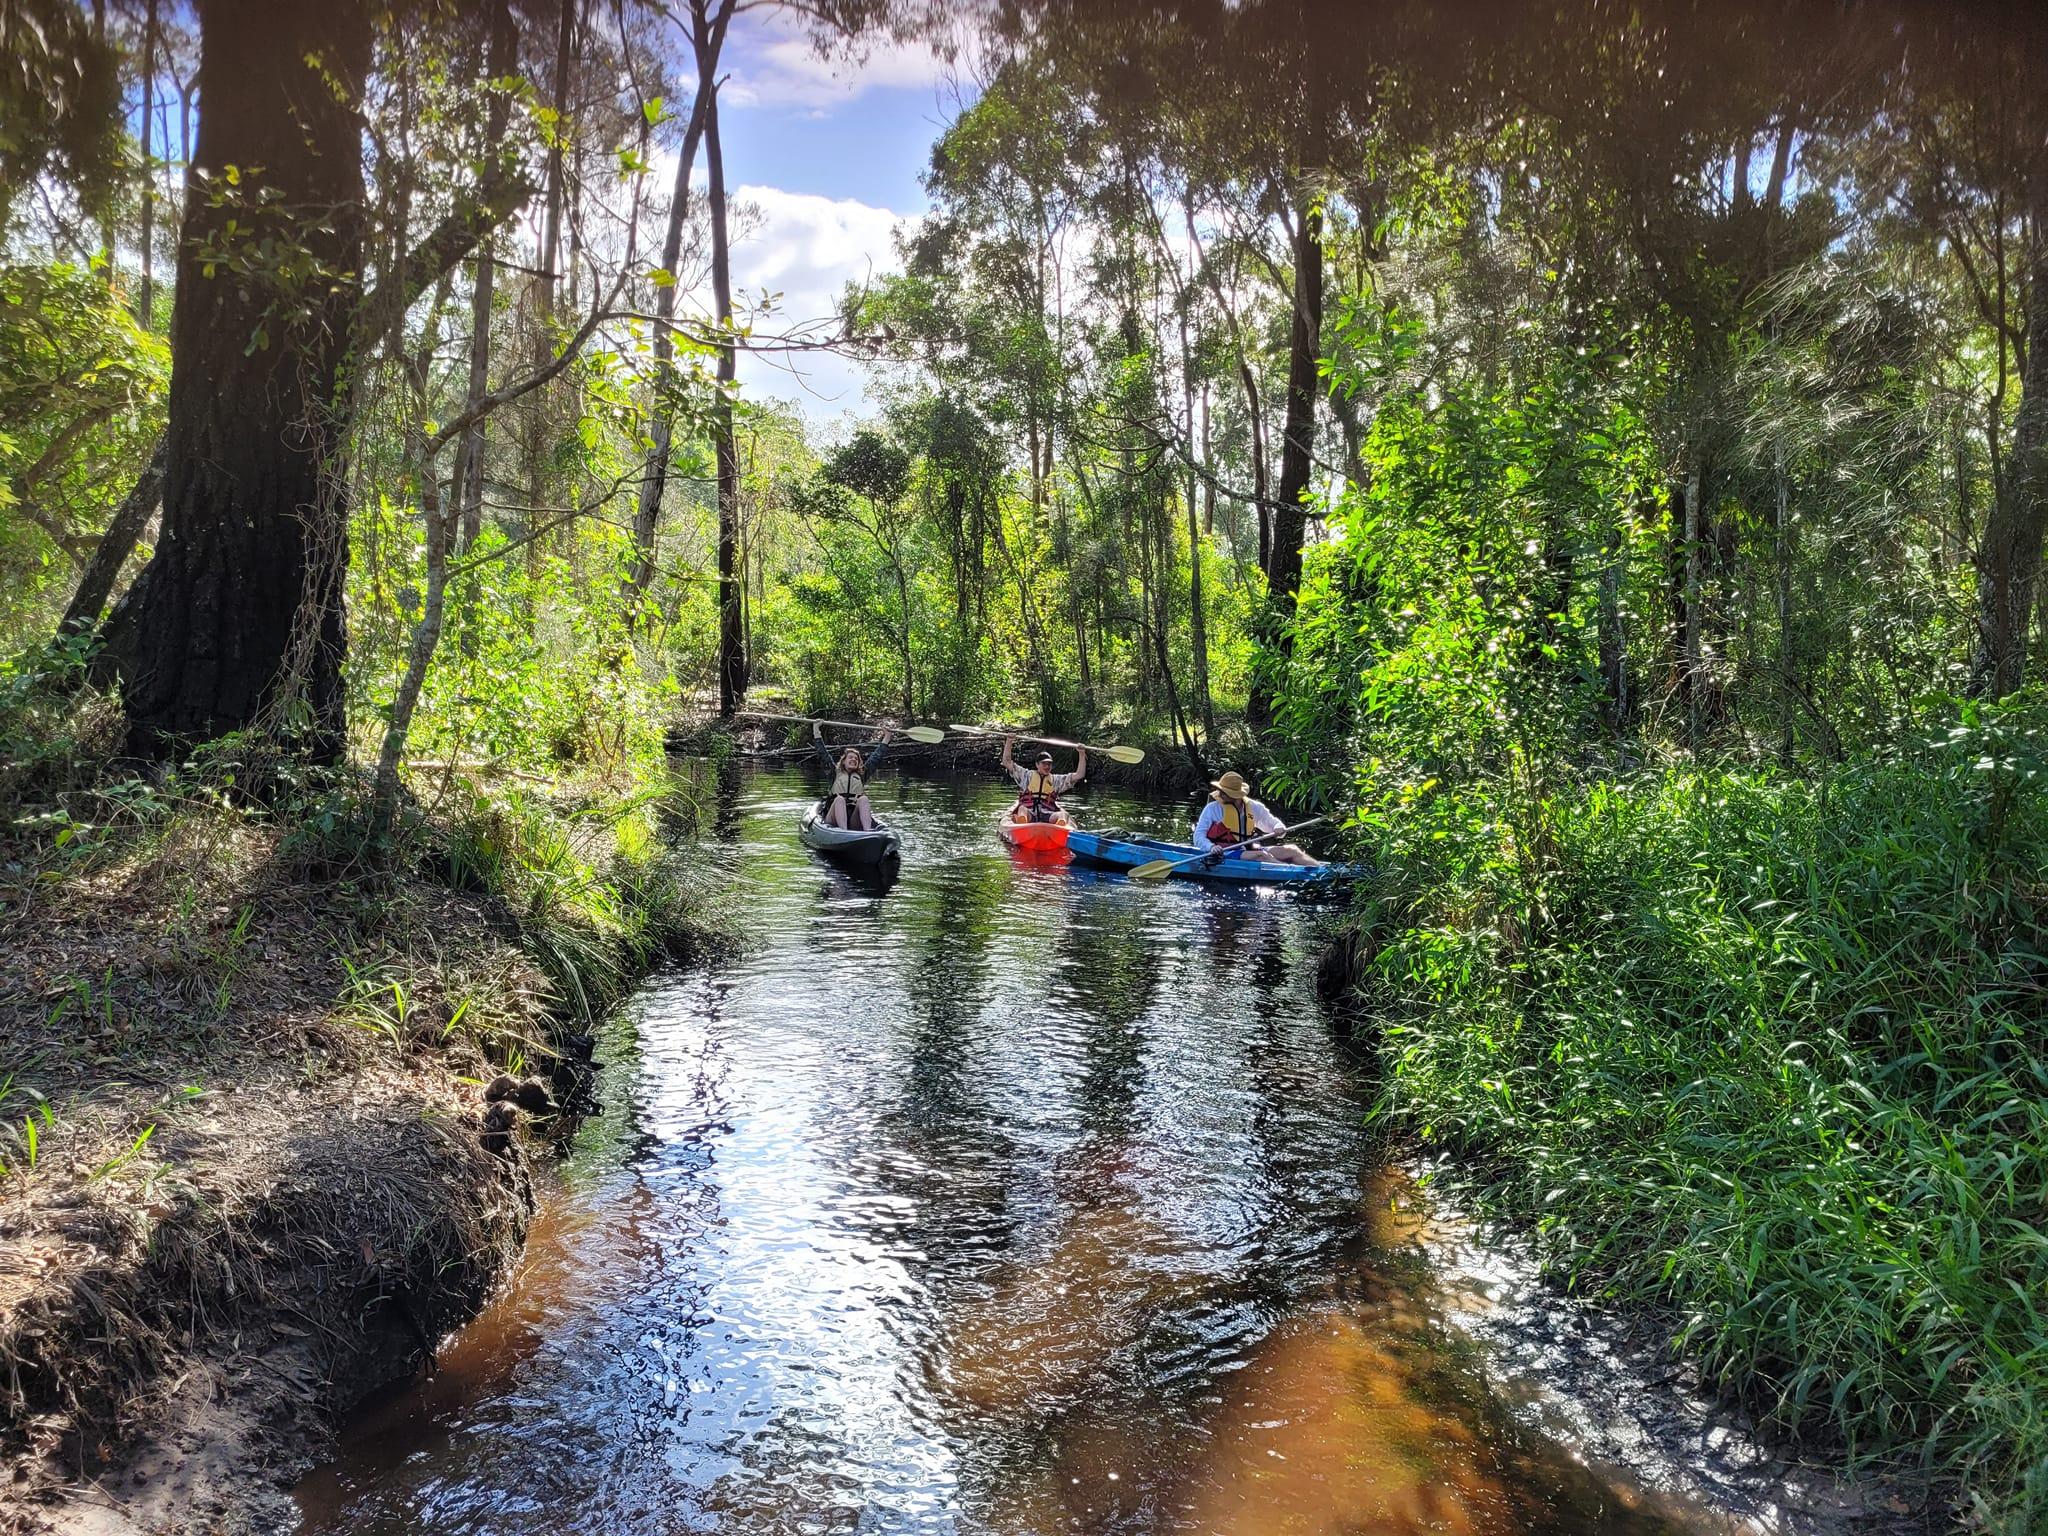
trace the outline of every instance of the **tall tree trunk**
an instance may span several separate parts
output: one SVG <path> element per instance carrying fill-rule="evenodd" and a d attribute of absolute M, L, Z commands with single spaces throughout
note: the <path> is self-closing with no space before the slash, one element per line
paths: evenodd
<path fill-rule="evenodd" d="M 736 376 L 736 344 L 733 336 L 728 215 L 719 118 L 719 93 L 715 78 L 715 63 L 704 50 L 709 41 L 703 0 L 693 0 L 697 25 L 699 80 L 710 82 L 704 141 L 707 163 L 714 307 L 721 329 L 716 375 L 719 393 L 714 412 L 718 526 L 717 551 L 719 606 L 718 676 L 720 717 L 730 718 L 742 702 L 747 686 L 747 668 L 737 580 L 739 534 L 739 467 L 731 390 Z"/>
<path fill-rule="evenodd" d="M 669 375 L 674 347 L 672 325 L 683 234 L 688 218 L 690 177 L 708 114 L 710 96 L 715 84 L 711 76 L 700 73 L 695 99 L 679 155 L 669 218 L 662 248 L 661 268 L 668 280 L 656 288 L 653 357 L 655 380 L 650 441 L 637 498 L 634 526 L 635 561 L 628 581 L 629 597 L 644 594 L 654 580 L 655 546 L 671 451 L 674 420 L 672 393 L 676 383 Z M 734 0 L 726 0 L 712 21 L 708 52 L 714 74 Z"/>
<path fill-rule="evenodd" d="M 1598 585 L 1597 612 L 1597 642 L 1603 689 L 1603 712 L 1610 726 L 1619 729 L 1627 723 L 1630 708 L 1623 615 L 1622 588 L 1625 569 L 1626 535 L 1619 522 L 1608 532 Z"/>
<path fill-rule="evenodd" d="M 554 350 L 566 171 L 564 143 L 570 131 L 568 96 L 577 46 L 577 22 L 582 0 L 560 0 L 548 105 L 556 114 L 547 155 L 533 289 L 534 304 L 526 367 L 537 372 Z M 548 467 L 558 411 L 558 391 L 552 388 L 535 391 L 527 398 L 519 428 L 525 463 L 527 526 L 521 530 L 523 537 L 541 523 L 538 509 L 551 502 L 552 480 Z M 533 537 L 524 544 L 528 577 L 537 577 L 552 541 Z"/>
<path fill-rule="evenodd" d="M 1683 674 L 1689 738 L 1697 742 L 1701 732 L 1705 707 L 1705 680 L 1703 675 L 1702 602 L 1704 583 L 1705 536 L 1703 501 L 1703 469 L 1696 451 L 1685 487 L 1683 521 L 1681 527 L 1683 542 L 1683 601 L 1680 664 Z"/>
<path fill-rule="evenodd" d="M 480 418 L 465 432 L 459 445 L 451 492 L 452 510 L 458 522 L 460 547 L 465 549 L 474 544 L 482 532 L 485 424 Z M 467 392 L 468 403 L 473 404 L 489 393 L 490 337 L 496 264 L 492 250 L 487 244 L 476 257 L 471 310 L 471 338 Z"/>
<path fill-rule="evenodd" d="M 345 511 L 340 499 L 341 375 L 352 334 L 361 261 L 362 125 L 358 104 L 371 52 L 371 30 L 361 0 L 335 0 L 316 8 L 253 0 L 201 0 L 200 120 L 193 165 L 220 194 L 189 197 L 179 246 L 162 529 L 154 557 L 110 623 L 108 651 L 121 676 L 131 750 L 152 754 L 244 727 L 272 726 L 317 757 L 334 758 L 343 750 Z M 218 252 L 254 252 L 263 240 L 304 252 L 331 280 L 308 297 L 267 277 L 261 264 L 239 273 Z M 240 167 L 237 186 L 223 172 Z"/>
<path fill-rule="evenodd" d="M 1791 540 L 1789 518 L 1789 479 L 1785 464 L 1783 442 L 1774 445 L 1775 504 L 1774 509 L 1774 600 L 1778 653 L 1778 709 L 1781 765 L 1791 767 L 1794 757 L 1794 699 L 1797 680 L 1791 640 Z"/>
<path fill-rule="evenodd" d="M 1998 481 L 1977 554 L 1978 581 L 1977 632 L 1971 686 L 1978 695 L 1996 699 L 2019 688 L 2025 679 L 2030 621 L 2048 533 L 2048 147 L 2036 148 L 2028 185 L 2028 337 L 2021 395 L 2006 472 Z"/>
<path fill-rule="evenodd" d="M 1198 475 L 1195 463 L 1195 424 L 1196 396 L 1187 299 L 1195 281 L 1192 252 L 1188 280 L 1178 304 L 1187 456 L 1185 483 L 1185 517 L 1190 553 L 1190 622 L 1192 710 L 1202 725 L 1204 743 L 1213 738 L 1214 726 L 1210 688 L 1203 586 L 1204 539 L 1197 512 Z M 1208 471 L 1206 416 L 1202 428 L 1203 471 Z"/>
<path fill-rule="evenodd" d="M 1312 475 L 1319 373 L 1323 286 L 1322 214 L 1311 188 L 1300 188 L 1294 255 L 1294 297 L 1282 462 L 1272 512 L 1272 538 L 1266 566 L 1267 596 L 1260 624 L 1262 645 L 1270 652 L 1285 652 L 1300 582 L 1306 523 L 1305 499 Z M 1255 727 L 1271 723 L 1271 678 L 1262 674 L 1254 685 L 1246 714 Z"/>
<path fill-rule="evenodd" d="M 481 536 L 486 425 L 480 416 L 460 437 L 448 512 L 457 522 L 460 549 L 468 549 Z M 489 235 L 480 240 L 474 271 L 471 310 L 471 337 L 466 407 L 474 407 L 489 391 L 492 316 L 495 293 L 496 260 Z M 497 6 L 485 61 L 486 77 L 498 80 L 510 74 L 516 62 L 517 32 L 503 3 Z M 509 123 L 510 93 L 495 95 L 485 115 L 483 152 L 486 159 L 494 152 Z"/>
<path fill-rule="evenodd" d="M 140 149 L 143 166 L 140 217 L 140 280 L 137 307 L 138 321 L 145 330 L 153 329 L 153 256 L 155 179 L 151 163 L 155 98 L 156 47 L 158 32 L 158 0 L 146 0 L 141 72 L 143 88 Z"/>

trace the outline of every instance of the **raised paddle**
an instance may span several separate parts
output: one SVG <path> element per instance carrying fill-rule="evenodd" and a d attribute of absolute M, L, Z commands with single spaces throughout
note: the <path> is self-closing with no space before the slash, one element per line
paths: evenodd
<path fill-rule="evenodd" d="M 1328 818 L 1319 816 L 1208 852 L 1177 860 L 1159 859 L 1134 867 L 1128 873 L 1131 878 L 1147 880 L 1163 878 L 1176 869 L 1229 856 L 1233 850 L 1253 846 L 1286 836 L 1302 828 L 1324 822 Z"/>
<path fill-rule="evenodd" d="M 890 727 L 871 723 L 853 722 L 761 712 L 762 711 L 736 711 L 750 719 L 835 726 L 862 731 L 891 731 L 912 741 L 928 745 L 941 744 L 945 739 L 945 733 L 936 727 L 922 726 Z"/>
<path fill-rule="evenodd" d="M 1063 739 L 1038 736 L 1025 732 L 989 728 L 955 723 L 950 729 L 963 734 L 993 738 L 1013 735 L 1020 740 L 1058 747 L 1093 752 L 1121 764 L 1134 766 L 1143 762 L 1145 754 L 1142 749 L 1117 744 L 1103 745 L 1081 743 Z"/>

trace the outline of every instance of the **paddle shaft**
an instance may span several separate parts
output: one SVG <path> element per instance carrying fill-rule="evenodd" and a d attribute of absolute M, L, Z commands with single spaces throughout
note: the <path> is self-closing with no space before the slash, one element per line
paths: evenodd
<path fill-rule="evenodd" d="M 856 722 L 755 711 L 736 711 L 751 719 L 833 726 L 867 732 L 894 733 L 931 744 L 943 740 L 943 733 L 931 727 L 891 727 L 872 723 Z"/>
<path fill-rule="evenodd" d="M 1006 728 L 993 729 L 955 724 L 951 728 L 957 732 L 992 739 L 1014 736 L 1017 740 L 1070 749 L 1088 751 L 1134 763 L 1142 761 L 1144 755 L 1141 749 L 1112 744 L 1102 745 L 1083 743 L 1066 739 L 1045 737 Z"/>
<path fill-rule="evenodd" d="M 1290 835 L 1302 828 L 1326 822 L 1327 817 L 1317 816 L 1304 821 L 1187 858 L 1171 861 L 1153 861 L 1130 870 L 1132 878 L 1154 878 L 1187 866 L 1229 856 L 1236 850 L 1259 845 Z"/>

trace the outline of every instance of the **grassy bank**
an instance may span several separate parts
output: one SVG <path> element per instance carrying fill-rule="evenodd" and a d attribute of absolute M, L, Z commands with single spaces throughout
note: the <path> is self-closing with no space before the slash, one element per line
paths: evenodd
<path fill-rule="evenodd" d="M 587 1086 L 590 1023 L 656 955 L 711 936 L 712 898 L 665 853 L 664 819 L 684 811 L 670 792 L 628 782 L 554 783 L 444 769 L 415 776 L 415 803 L 394 847 L 369 847 L 360 774 L 287 772 L 227 743 L 167 773 L 133 774 L 105 756 L 115 722 L 106 702 L 16 674 L 5 707 L 0 886 L 0 1295 L 0 1448 L 20 1475 L 0 1493 L 0 1511 L 20 1525 L 68 1528 L 89 1509 L 118 1529 L 188 1529 L 225 1510 L 260 1520 L 276 1513 L 280 1485 L 324 1445 L 336 1416 L 367 1392 L 416 1370 L 438 1336 L 481 1304 L 517 1253 L 533 1203 L 532 1170 L 573 1120 Z"/>
<path fill-rule="evenodd" d="M 1677 1340 L 1718 1380 L 1793 1434 L 1844 1443 L 1854 1459 L 1922 1468 L 1961 1493 L 1972 1516 L 2005 1531 L 2048 1527 L 2048 792 L 2048 713 L 2037 703 L 1963 718 L 1887 758 L 1796 781 L 1766 772 L 1674 767 L 1513 808 L 1423 803 L 1390 830 L 1390 889 L 1362 942 L 1366 985 L 1387 1017 L 1385 1115 L 1475 1174 L 1494 1210 L 1533 1229 L 1551 1266 L 1580 1289 L 1649 1300 L 1678 1317 Z"/>

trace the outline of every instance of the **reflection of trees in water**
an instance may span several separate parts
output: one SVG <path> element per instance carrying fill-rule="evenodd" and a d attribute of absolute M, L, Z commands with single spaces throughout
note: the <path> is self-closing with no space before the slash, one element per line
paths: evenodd
<path fill-rule="evenodd" d="M 1044 1007 L 1066 1012 L 1076 1029 L 1081 1068 L 1073 1088 L 1073 1102 L 1084 1126 L 1096 1137 L 1118 1142 L 1133 1133 L 1133 1110 L 1144 1082 L 1146 1018 L 1159 997 L 1164 965 L 1158 935 L 1149 929 L 1143 904 L 1102 898 L 1107 893 L 1092 893 L 1098 898 L 1056 906 L 1048 903 L 1047 921 L 1055 924 Z"/>
<path fill-rule="evenodd" d="M 732 842 L 739 838 L 741 827 L 741 807 L 745 776 L 738 760 L 727 756 L 714 764 L 714 813 L 712 825 L 715 836 L 721 841 Z"/>
<path fill-rule="evenodd" d="M 1009 873 L 1000 859 L 963 858 L 922 871 L 889 900 L 898 941 L 893 956 L 876 956 L 878 964 L 892 964 L 902 986 L 902 1007 L 879 981 L 863 1010 L 871 1028 L 890 1032 L 902 1049 L 900 1079 L 871 1122 L 873 1177 L 878 1186 L 910 1199 L 917 1214 L 904 1239 L 923 1257 L 910 1265 L 928 1285 L 942 1288 L 947 1275 L 981 1268 L 1007 1244 L 1013 1221 L 1008 1204 L 1020 1153 L 974 1064 L 1001 1021 L 988 1019 L 992 949 L 1001 931 Z"/>

